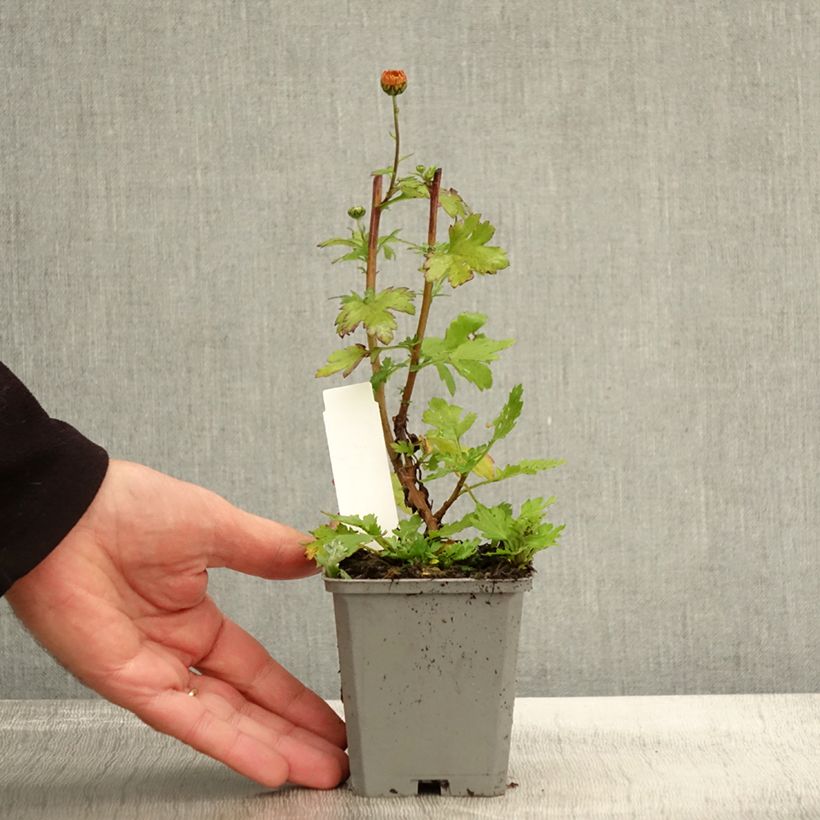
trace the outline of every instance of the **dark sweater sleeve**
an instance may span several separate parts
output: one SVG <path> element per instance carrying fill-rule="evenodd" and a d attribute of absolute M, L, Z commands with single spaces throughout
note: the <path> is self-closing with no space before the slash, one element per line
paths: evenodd
<path fill-rule="evenodd" d="M 20 578 L 30 571 L 54 549 L 82 516 L 96 495 L 107 470 L 108 456 L 105 450 L 87 439 L 65 422 L 50 418 L 34 397 L 6 366 L 0 361 L 0 596 Z"/>

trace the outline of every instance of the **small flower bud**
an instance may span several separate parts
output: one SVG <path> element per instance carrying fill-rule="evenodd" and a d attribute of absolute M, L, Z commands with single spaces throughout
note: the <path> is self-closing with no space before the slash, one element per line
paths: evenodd
<path fill-rule="evenodd" d="M 383 71 L 381 75 L 381 87 L 384 92 L 391 96 L 397 96 L 405 91 L 407 83 L 407 77 L 403 70 L 394 69 Z"/>
<path fill-rule="evenodd" d="M 351 206 L 347 212 L 349 217 L 355 219 L 359 219 L 363 217 L 366 213 L 366 209 L 362 206 Z"/>
<path fill-rule="evenodd" d="M 425 166 L 421 164 L 418 164 L 415 169 L 418 174 L 423 175 L 425 171 Z"/>

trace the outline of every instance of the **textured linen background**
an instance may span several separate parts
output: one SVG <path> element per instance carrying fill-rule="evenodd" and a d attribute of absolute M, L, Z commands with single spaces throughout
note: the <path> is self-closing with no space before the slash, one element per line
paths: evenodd
<path fill-rule="evenodd" d="M 539 556 L 535 589 L 527 599 L 519 669 L 521 695 L 817 690 L 820 673 L 820 564 L 818 538 L 820 350 L 819 261 L 820 7 L 816 2 L 408 2 L 0 1 L 0 354 L 54 415 L 69 420 L 112 453 L 211 487 L 247 509 L 308 529 L 335 503 L 321 420 L 323 386 L 312 374 L 333 347 L 334 295 L 358 285 L 353 268 L 334 267 L 315 243 L 347 227 L 346 207 L 367 200 L 369 170 L 390 161 L 389 100 L 377 88 L 381 68 L 404 67 L 411 83 L 401 102 L 404 144 L 418 162 L 442 164 L 445 180 L 498 225 L 498 241 L 510 251 L 511 269 L 458 290 L 443 308 L 487 311 L 489 335 L 519 339 L 495 369 L 499 392 L 490 398 L 465 388 L 460 399 L 490 414 L 517 380 L 525 383 L 525 416 L 500 457 L 562 456 L 569 463 L 555 473 L 509 485 L 515 503 L 530 494 L 557 494 L 554 519 L 568 523 L 564 545 Z M 212 593 L 228 614 L 259 637 L 278 659 L 326 697 L 339 693 L 330 599 L 317 578 L 282 585 L 215 570 Z M 35 647 L 4 604 L 0 607 L 0 697 L 88 696 L 87 692 Z M 406 254 L 382 267 L 386 284 L 417 262 Z"/>

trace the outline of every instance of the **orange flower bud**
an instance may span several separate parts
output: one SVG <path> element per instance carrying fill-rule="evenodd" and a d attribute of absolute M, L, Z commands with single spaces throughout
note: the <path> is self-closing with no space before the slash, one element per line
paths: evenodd
<path fill-rule="evenodd" d="M 407 82 L 406 73 L 402 70 L 394 69 L 383 71 L 381 75 L 381 87 L 384 92 L 392 97 L 403 93 L 406 88 Z"/>

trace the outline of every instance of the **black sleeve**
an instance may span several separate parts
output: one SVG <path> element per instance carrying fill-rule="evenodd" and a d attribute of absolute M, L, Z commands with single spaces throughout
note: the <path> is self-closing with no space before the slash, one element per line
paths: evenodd
<path fill-rule="evenodd" d="M 80 519 L 96 495 L 107 470 L 108 456 L 105 450 L 90 441 L 67 423 L 49 417 L 34 397 L 4 364 L 0 361 L 0 596 L 48 555 Z"/>

